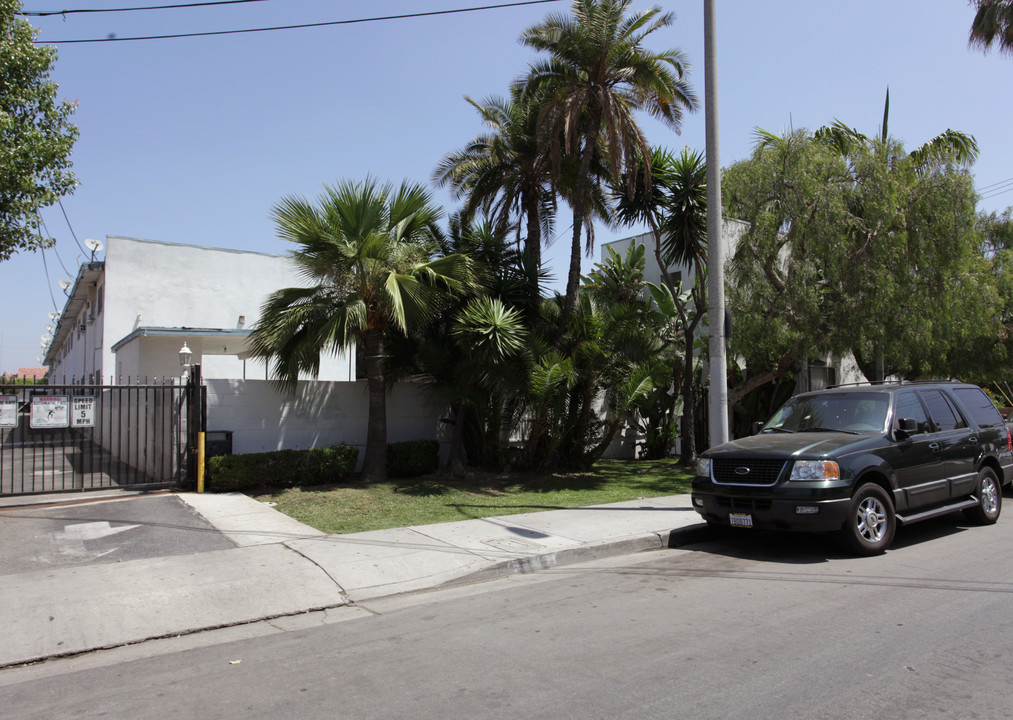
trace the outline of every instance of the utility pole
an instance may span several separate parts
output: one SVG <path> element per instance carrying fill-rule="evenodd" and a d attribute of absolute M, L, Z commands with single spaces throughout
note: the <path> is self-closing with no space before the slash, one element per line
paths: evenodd
<path fill-rule="evenodd" d="M 724 249 L 722 225 L 721 171 L 718 132 L 718 102 L 716 52 L 716 0 L 704 0 L 706 149 L 708 209 L 708 294 L 709 346 L 709 443 L 711 447 L 725 442 L 729 439 L 725 340 Z"/>

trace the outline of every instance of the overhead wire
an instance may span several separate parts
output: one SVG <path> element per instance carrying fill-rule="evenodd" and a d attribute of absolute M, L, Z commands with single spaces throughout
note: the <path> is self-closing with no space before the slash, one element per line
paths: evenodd
<path fill-rule="evenodd" d="M 1003 180 L 999 181 L 977 188 L 979 192 L 986 191 L 995 186 L 1000 185 L 1005 185 L 1013 182 L 1013 177 Z"/>
<path fill-rule="evenodd" d="M 353 19 L 244 29 L 170 34 L 161 35 L 123 37 L 110 36 L 105 38 L 54 40 L 35 40 L 35 44 L 52 45 L 90 43 L 139 41 L 217 36 L 334 26 L 456 14 L 559 2 L 563 0 L 524 0 L 520 2 L 503 3 L 473 7 Z"/>
<path fill-rule="evenodd" d="M 80 9 L 69 9 L 45 11 L 20 11 L 16 14 L 27 17 L 43 17 L 76 14 L 110 13 L 140 11 L 194 8 L 199 7 L 241 4 L 256 2 L 263 2 L 268 0 L 215 0 L 213 1 L 151 6 L 120 8 Z"/>
<path fill-rule="evenodd" d="M 59 311 L 51 285 L 51 281 L 48 270 L 48 264 L 45 257 L 45 250 L 40 248 L 40 254 L 42 257 L 46 278 L 47 280 L 46 285 L 53 303 L 54 311 L 59 312 Z"/>
<path fill-rule="evenodd" d="M 997 183 L 992 186 L 987 186 L 992 189 L 986 189 L 983 193 L 981 189 L 978 190 L 981 199 L 989 199 L 1013 191 L 1013 178 L 1012 178 L 1002 183 Z"/>
<path fill-rule="evenodd" d="M 58 199 L 58 203 L 60 207 L 66 222 L 73 238 L 78 247 L 84 255 L 88 255 L 88 253 L 79 241 L 70 221 L 65 209 L 62 203 L 62 199 Z"/>
<path fill-rule="evenodd" d="M 66 267 L 61 258 L 56 247 L 55 240 L 49 230 L 41 216 L 37 212 L 37 217 L 42 228 L 45 232 L 46 236 L 53 240 L 54 243 L 51 247 L 56 255 L 61 267 L 68 276 L 73 275 Z"/>

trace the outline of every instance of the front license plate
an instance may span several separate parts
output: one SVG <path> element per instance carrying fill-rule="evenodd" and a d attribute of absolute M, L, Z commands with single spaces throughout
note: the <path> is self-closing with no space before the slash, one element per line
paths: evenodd
<path fill-rule="evenodd" d="M 752 516 L 750 514 L 736 513 L 731 513 L 728 518 L 731 526 L 736 527 L 753 528 Z"/>

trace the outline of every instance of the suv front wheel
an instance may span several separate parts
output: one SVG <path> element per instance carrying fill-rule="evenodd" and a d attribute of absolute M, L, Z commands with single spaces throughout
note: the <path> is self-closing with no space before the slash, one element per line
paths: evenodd
<path fill-rule="evenodd" d="M 979 501 L 977 505 L 964 511 L 965 519 L 975 524 L 982 525 L 994 524 L 1000 516 L 1002 499 L 1002 488 L 992 468 L 985 467 L 978 474 L 974 496 Z"/>
<path fill-rule="evenodd" d="M 892 542 L 896 527 L 896 520 L 893 505 L 887 493 L 879 486 L 873 483 L 867 483 L 859 488 L 852 497 L 848 518 L 841 532 L 844 543 L 848 549 L 862 556 L 870 556 L 883 553 Z"/>

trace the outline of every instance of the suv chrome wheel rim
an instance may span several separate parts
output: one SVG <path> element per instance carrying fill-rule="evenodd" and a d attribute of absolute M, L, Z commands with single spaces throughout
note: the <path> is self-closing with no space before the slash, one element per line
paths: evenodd
<path fill-rule="evenodd" d="M 990 477 L 985 477 L 982 482 L 981 493 L 981 506 L 984 511 L 989 514 L 994 514 L 997 510 L 998 506 L 997 489 L 995 481 Z"/>
<path fill-rule="evenodd" d="M 859 504 L 857 516 L 859 534 L 867 541 L 873 543 L 878 542 L 883 538 L 886 527 L 886 509 L 880 501 L 873 497 L 867 497 Z"/>

